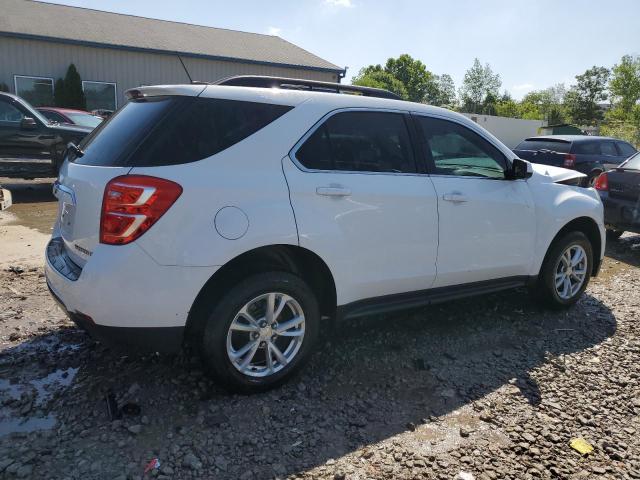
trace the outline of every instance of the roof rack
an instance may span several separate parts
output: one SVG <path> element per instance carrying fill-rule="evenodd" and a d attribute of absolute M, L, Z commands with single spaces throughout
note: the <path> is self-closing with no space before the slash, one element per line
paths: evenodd
<path fill-rule="evenodd" d="M 216 85 L 270 88 L 276 88 L 334 93 L 344 93 L 363 96 L 383 98 L 401 100 L 401 97 L 394 93 L 387 90 L 369 87 L 365 87 L 320 81 L 301 79 L 296 79 L 281 77 L 245 75 L 243 76 L 235 76 L 226 78 L 214 83 Z"/>

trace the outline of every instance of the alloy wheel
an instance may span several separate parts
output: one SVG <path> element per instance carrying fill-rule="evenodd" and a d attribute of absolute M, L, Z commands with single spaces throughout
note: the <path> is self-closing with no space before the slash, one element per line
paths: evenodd
<path fill-rule="evenodd" d="M 233 366 L 242 374 L 253 377 L 264 377 L 272 375 L 280 371 L 293 361 L 301 348 L 305 332 L 305 316 L 300 304 L 292 297 L 284 293 L 270 292 L 254 298 L 245 304 L 235 316 L 229 327 L 226 344 L 227 355 Z"/>
<path fill-rule="evenodd" d="M 555 270 L 555 275 L 554 279 L 556 292 L 561 299 L 568 300 L 575 296 L 580 290 L 584 283 L 586 277 L 588 264 L 587 259 L 587 254 L 582 246 L 574 244 L 570 246 L 563 252 L 558 261 Z"/>

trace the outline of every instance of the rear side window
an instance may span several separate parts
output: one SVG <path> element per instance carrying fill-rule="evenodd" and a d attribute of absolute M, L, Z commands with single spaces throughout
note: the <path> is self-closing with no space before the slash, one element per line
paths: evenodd
<path fill-rule="evenodd" d="M 77 163 L 89 165 L 112 166 L 157 166 L 181 164 L 198 161 L 216 154 L 243 140 L 275 120 L 294 107 L 287 106 L 229 100 L 189 97 L 160 97 L 131 101 L 87 137 L 81 145 L 84 155 L 75 159 Z"/>
<path fill-rule="evenodd" d="M 618 149 L 620 150 L 620 155 L 623 156 L 628 157 L 635 154 L 636 152 L 635 148 L 630 145 L 630 144 L 623 142 L 617 142 Z"/>
<path fill-rule="evenodd" d="M 571 145 L 571 142 L 552 140 L 540 140 L 530 139 L 522 142 L 514 149 L 517 150 L 528 150 L 532 151 L 547 150 L 553 151 L 561 153 L 568 153 Z"/>
<path fill-rule="evenodd" d="M 601 155 L 600 145 L 598 142 L 592 141 L 590 142 L 578 142 L 573 145 L 572 153 L 576 154 L 593 155 Z"/>
<path fill-rule="evenodd" d="M 606 142 L 602 142 L 601 145 L 601 153 L 606 156 L 618 156 L 618 153 L 616 148 L 614 142 L 608 141 Z"/>
<path fill-rule="evenodd" d="M 307 168 L 317 170 L 325 170 L 375 172 L 416 173 L 416 167 L 412 147 L 403 114 L 384 112 L 352 111 L 338 113 L 332 116 L 308 138 L 295 154 L 299 162 Z"/>

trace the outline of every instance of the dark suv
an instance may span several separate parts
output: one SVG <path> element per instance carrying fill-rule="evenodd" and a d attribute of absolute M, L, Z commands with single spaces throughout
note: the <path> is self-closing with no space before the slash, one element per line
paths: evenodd
<path fill-rule="evenodd" d="M 619 165 L 628 158 L 636 153 L 636 149 L 628 143 L 617 139 L 606 137 L 579 135 L 550 135 L 546 136 L 529 137 L 522 142 L 512 151 L 521 158 L 536 163 L 563 167 L 573 169 L 586 174 L 590 185 L 594 184 L 596 178 L 603 172 Z"/>
<path fill-rule="evenodd" d="M 93 129 L 85 127 L 60 125 L 51 123 L 25 100 L 11 94 L 0 92 L 0 177 L 31 178 L 56 176 L 63 159 L 67 144 L 71 142 L 77 144 Z"/>

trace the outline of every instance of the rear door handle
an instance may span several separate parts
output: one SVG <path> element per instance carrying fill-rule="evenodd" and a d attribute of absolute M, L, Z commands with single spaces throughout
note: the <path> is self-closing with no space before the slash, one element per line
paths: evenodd
<path fill-rule="evenodd" d="M 336 197 L 345 197 L 351 195 L 351 191 L 349 188 L 337 186 L 332 186 L 328 187 L 317 187 L 316 192 L 318 195 Z"/>
<path fill-rule="evenodd" d="M 468 198 L 464 195 L 458 192 L 451 192 L 453 193 L 444 194 L 443 196 L 443 200 L 456 203 L 463 203 L 468 201 Z"/>

